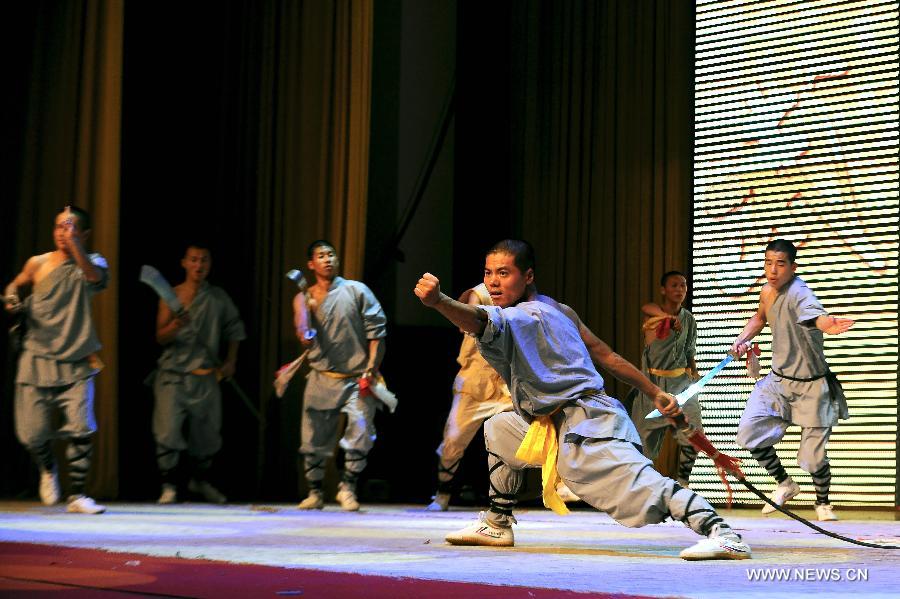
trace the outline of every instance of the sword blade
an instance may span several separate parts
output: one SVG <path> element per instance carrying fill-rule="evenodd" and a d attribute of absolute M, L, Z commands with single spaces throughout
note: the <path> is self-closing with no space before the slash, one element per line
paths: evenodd
<path fill-rule="evenodd" d="M 675 396 L 678 403 L 679 407 L 683 406 L 687 401 L 701 391 L 704 386 L 735 358 L 730 352 L 724 359 L 699 380 L 693 383 L 686 389 Z M 654 410 L 645 417 L 647 419 L 661 417 L 662 415 L 658 410 Z"/>

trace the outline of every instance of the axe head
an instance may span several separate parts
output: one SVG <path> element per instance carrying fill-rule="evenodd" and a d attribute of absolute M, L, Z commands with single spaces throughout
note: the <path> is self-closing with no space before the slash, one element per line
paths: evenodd
<path fill-rule="evenodd" d="M 299 289 L 304 290 L 307 288 L 308 284 L 302 272 L 298 269 L 292 269 L 286 273 L 285 277 L 296 283 Z"/>
<path fill-rule="evenodd" d="M 140 281 L 150 286 L 170 309 L 173 313 L 178 314 L 184 312 L 184 308 L 171 286 L 158 270 L 151 266 L 147 265 L 142 265 L 140 275 Z"/>

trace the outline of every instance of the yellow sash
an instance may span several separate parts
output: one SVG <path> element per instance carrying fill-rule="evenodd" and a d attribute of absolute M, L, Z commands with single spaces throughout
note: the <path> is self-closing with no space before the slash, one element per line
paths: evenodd
<path fill-rule="evenodd" d="M 556 513 L 561 515 L 565 515 L 570 512 L 556 491 L 556 486 L 560 479 L 556 466 L 558 457 L 558 441 L 556 428 L 551 416 L 539 416 L 532 421 L 526 435 L 516 453 L 516 458 L 530 464 L 542 464 L 542 495 L 544 505 Z"/>
<path fill-rule="evenodd" d="M 684 367 L 686 368 L 680 368 L 668 370 L 651 368 L 648 369 L 649 372 L 654 375 L 664 377 L 676 377 L 691 373 L 691 369 Z"/>

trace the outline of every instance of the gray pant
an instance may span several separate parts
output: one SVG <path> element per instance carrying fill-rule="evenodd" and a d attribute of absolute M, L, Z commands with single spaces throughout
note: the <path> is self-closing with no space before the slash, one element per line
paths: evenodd
<path fill-rule="evenodd" d="M 344 379 L 325 381 L 328 386 L 336 386 L 339 392 L 338 407 L 331 409 L 318 409 L 305 404 L 301 426 L 301 446 L 299 451 L 304 457 L 305 477 L 311 487 L 316 488 L 324 477 L 326 460 L 334 455 L 336 437 L 341 413 L 347 416 L 347 424 L 339 443 L 345 453 L 343 481 L 353 485 L 367 464 L 367 456 L 376 439 L 374 417 L 378 401 L 372 396 L 359 398 L 357 379 Z M 306 385 L 316 384 L 316 377 L 310 376 Z M 324 377 L 316 373 L 318 378 Z"/>
<path fill-rule="evenodd" d="M 794 425 L 794 417 L 797 406 L 790 396 L 780 392 L 780 385 L 768 377 L 757 384 L 746 405 L 740 420 L 736 440 L 739 445 L 749 450 L 773 446 L 782 440 L 789 426 Z M 826 446 L 832 427 L 801 426 L 801 437 L 797 457 L 798 466 L 805 471 L 811 473 L 816 472 L 829 462 L 826 453 Z M 808 417 L 807 412 L 813 413 L 812 422 L 816 422 L 816 398 L 803 400 L 804 419 Z M 828 385 L 824 381 L 816 383 L 823 388 L 823 396 Z"/>
<path fill-rule="evenodd" d="M 94 385 L 93 376 L 67 385 L 55 387 L 42 387 L 18 383 L 15 390 L 15 426 L 18 439 L 28 450 L 34 450 L 57 438 L 86 438 L 93 434 L 97 428 L 93 407 L 94 397 Z M 63 416 L 62 425 L 55 431 L 52 426 L 52 417 L 55 410 L 60 410 Z"/>
<path fill-rule="evenodd" d="M 641 453 L 633 443 L 617 439 L 591 439 L 567 432 L 566 413 L 574 408 L 566 407 L 554 417 L 559 435 L 559 452 L 557 467 L 560 477 L 573 492 L 585 502 L 606 513 L 624 526 L 637 527 L 660 522 L 670 516 L 683 522 L 700 534 L 707 535 L 712 524 L 722 521 L 707 501 L 689 490 L 678 487 L 674 480 L 664 477 L 653 468 L 652 462 Z M 516 412 L 497 414 L 485 423 L 485 439 L 488 452 L 492 495 L 504 498 L 514 497 L 522 487 L 525 468 L 539 468 L 541 464 L 527 464 L 516 458 L 515 454 L 530 427 Z M 508 514 L 494 512 L 493 507 L 487 518 L 502 526 L 508 526 L 512 520 Z M 513 501 L 500 501 L 511 509 Z"/>
<path fill-rule="evenodd" d="M 157 460 L 161 473 L 171 472 L 179 461 L 179 452 L 187 450 L 190 456 L 202 461 L 218 452 L 222 445 L 221 432 L 222 413 L 220 388 L 215 375 L 211 374 L 201 376 L 160 371 L 154 381 L 155 401 L 153 415 L 153 431 L 157 446 Z M 183 432 L 186 422 L 188 429 L 187 440 Z"/>

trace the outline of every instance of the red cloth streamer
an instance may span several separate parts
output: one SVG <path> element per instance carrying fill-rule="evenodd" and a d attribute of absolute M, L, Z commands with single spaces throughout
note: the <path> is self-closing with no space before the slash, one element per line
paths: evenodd
<path fill-rule="evenodd" d="M 692 431 L 688 436 L 688 441 L 699 451 L 701 451 L 711 458 L 715 465 L 719 476 L 726 488 L 727 492 L 727 504 L 729 508 L 732 503 L 733 495 L 732 490 L 726 475 L 729 473 L 735 476 L 738 480 L 742 480 L 746 477 L 739 467 L 740 460 L 719 452 L 712 444 L 702 431 L 692 427 Z"/>
<path fill-rule="evenodd" d="M 359 397 L 362 398 L 368 396 L 373 395 L 371 388 L 370 378 L 366 377 L 360 377 L 358 381 L 359 387 Z"/>
<path fill-rule="evenodd" d="M 670 333 L 672 322 L 672 318 L 663 318 L 659 323 L 656 328 L 656 337 L 659 339 L 666 339 Z"/>

